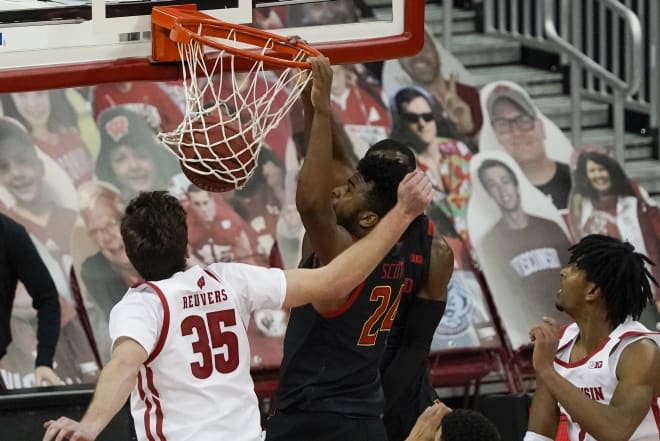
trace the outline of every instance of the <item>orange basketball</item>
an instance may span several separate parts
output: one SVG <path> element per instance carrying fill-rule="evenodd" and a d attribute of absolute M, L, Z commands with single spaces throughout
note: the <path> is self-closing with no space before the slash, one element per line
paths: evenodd
<path fill-rule="evenodd" d="M 251 172 L 256 165 L 256 159 L 253 153 L 253 137 L 249 130 L 242 133 L 240 123 L 217 110 L 213 110 L 192 123 L 192 130 L 183 134 L 180 148 L 180 152 L 184 158 L 180 160 L 182 171 L 191 182 L 203 190 L 214 192 L 222 192 L 236 189 L 241 187 L 246 183 Z M 219 176 L 208 172 L 214 170 Z M 190 147 L 195 144 L 196 148 Z"/>

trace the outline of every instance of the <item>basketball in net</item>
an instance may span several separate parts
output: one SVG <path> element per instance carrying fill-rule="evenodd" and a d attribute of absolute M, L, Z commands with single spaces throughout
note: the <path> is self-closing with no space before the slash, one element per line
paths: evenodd
<path fill-rule="evenodd" d="M 251 130 L 243 128 L 237 117 L 232 117 L 227 113 L 217 108 L 209 112 L 201 115 L 190 124 L 190 129 L 181 133 L 177 154 L 180 158 L 181 169 L 188 179 L 198 187 L 206 191 L 221 192 L 232 190 L 243 187 L 253 172 L 257 162 L 254 141 Z"/>
<path fill-rule="evenodd" d="M 172 132 L 159 134 L 158 138 L 179 160 L 184 173 L 192 183 L 205 190 L 219 192 L 242 188 L 253 174 L 266 135 L 282 121 L 311 79 L 311 65 L 305 58 L 322 54 L 302 42 L 246 26 L 223 22 L 193 10 L 163 7 L 153 9 L 152 22 L 170 31 L 155 33 L 155 44 L 163 43 L 164 60 L 174 57 L 181 60 L 186 106 L 183 122 Z M 171 55 L 166 49 L 174 43 L 179 54 Z"/>

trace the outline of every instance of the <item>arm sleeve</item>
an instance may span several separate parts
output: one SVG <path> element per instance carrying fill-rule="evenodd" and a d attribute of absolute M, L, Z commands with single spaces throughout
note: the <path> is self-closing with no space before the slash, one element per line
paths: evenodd
<path fill-rule="evenodd" d="M 161 333 L 164 314 L 163 306 L 159 298 L 155 293 L 139 291 L 129 291 L 120 302 L 113 307 L 110 314 L 109 324 L 110 336 L 113 348 L 118 338 L 127 337 L 139 343 L 147 353 L 151 354 L 157 343 Z"/>
<path fill-rule="evenodd" d="M 38 323 L 37 338 L 37 354 L 35 365 L 52 367 L 54 354 L 60 331 L 60 311 L 59 296 L 52 278 L 27 232 L 22 226 L 18 225 L 15 229 L 11 229 L 8 235 L 8 248 L 10 255 L 10 260 L 14 266 L 19 279 L 25 286 L 32 299 L 32 304 L 37 312 Z"/>
<path fill-rule="evenodd" d="M 229 284 L 247 307 L 250 312 L 260 309 L 277 309 L 281 308 L 285 298 L 286 292 L 286 279 L 282 270 L 275 268 L 267 268 L 251 265 L 239 263 L 216 263 L 208 266 L 208 269 L 219 276 L 220 280 Z"/>
<path fill-rule="evenodd" d="M 406 393 L 415 391 L 414 387 L 418 379 L 418 374 L 422 372 L 428 356 L 434 332 L 444 313 L 446 302 L 427 299 L 415 298 L 412 303 L 407 313 L 404 327 L 401 331 L 399 346 L 390 363 L 383 371 L 383 387 L 387 403 L 386 408 L 392 403 L 407 402 Z"/>

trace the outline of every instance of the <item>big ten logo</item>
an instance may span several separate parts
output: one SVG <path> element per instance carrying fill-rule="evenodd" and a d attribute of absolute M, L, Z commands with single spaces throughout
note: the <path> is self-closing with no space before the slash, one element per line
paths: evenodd
<path fill-rule="evenodd" d="M 603 367 L 603 361 L 601 360 L 597 361 L 593 361 L 593 360 L 589 362 L 588 368 L 591 369 L 599 369 Z"/>

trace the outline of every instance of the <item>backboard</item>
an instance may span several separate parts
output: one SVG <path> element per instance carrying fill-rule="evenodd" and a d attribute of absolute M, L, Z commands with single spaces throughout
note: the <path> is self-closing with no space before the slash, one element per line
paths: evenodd
<path fill-rule="evenodd" d="M 177 79 L 181 76 L 179 63 L 153 63 L 151 59 L 151 7 L 193 3 L 183 0 L 136 1 L 77 0 L 0 0 L 0 92 L 7 92 L 89 85 L 107 82 L 145 80 L 160 81 Z M 405 56 L 417 52 L 423 44 L 424 0 L 196 0 L 197 8 L 207 14 L 224 21 L 252 25 L 283 35 L 299 35 L 329 57 L 334 64 L 364 62 Z"/>

